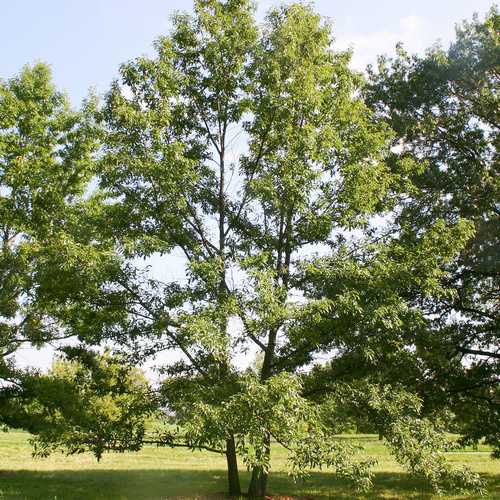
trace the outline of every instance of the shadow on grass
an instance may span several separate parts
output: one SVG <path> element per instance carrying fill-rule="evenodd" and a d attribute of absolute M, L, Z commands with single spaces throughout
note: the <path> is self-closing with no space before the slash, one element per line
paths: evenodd
<path fill-rule="evenodd" d="M 51 471 L 0 471 L 0 499 L 33 500 L 139 500 L 225 498 L 221 493 L 226 489 L 226 478 L 224 470 L 195 471 L 191 470 L 115 470 L 95 469 L 80 471 L 63 470 Z M 430 489 L 417 479 L 401 473 L 376 473 L 374 479 L 374 488 L 368 493 L 357 493 L 349 483 L 338 479 L 331 473 L 314 473 L 308 480 L 295 483 L 284 473 L 275 472 L 270 476 L 269 493 L 275 495 L 315 499 L 333 498 L 342 500 L 353 499 L 429 499 L 434 497 Z M 489 484 L 489 495 L 483 498 L 500 498 L 500 475 L 484 475 Z M 242 486 L 246 487 L 248 480 L 248 473 L 242 473 Z M 440 497 L 441 498 L 475 498 L 470 496 Z"/>

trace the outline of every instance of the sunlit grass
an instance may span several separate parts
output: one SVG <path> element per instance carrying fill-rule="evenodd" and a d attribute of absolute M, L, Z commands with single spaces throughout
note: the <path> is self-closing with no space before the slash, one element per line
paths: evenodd
<path fill-rule="evenodd" d="M 98 500 L 111 499 L 129 500 L 136 499 L 153 500 L 181 496 L 190 498 L 223 492 L 226 488 L 224 458 L 214 454 L 203 452 L 191 452 L 185 449 L 171 449 L 148 446 L 139 452 L 122 454 L 110 453 L 105 455 L 99 464 L 90 454 L 67 457 L 60 454 L 55 454 L 46 459 L 32 459 L 27 433 L 11 431 L 0 435 L 0 499 Z M 364 453 L 379 460 L 375 469 L 374 488 L 370 493 L 363 495 L 358 493 L 346 482 L 336 479 L 332 473 L 327 471 L 315 473 L 305 482 L 294 483 L 287 475 L 286 451 L 277 445 L 273 447 L 272 473 L 269 486 L 270 494 L 342 499 L 355 498 L 415 499 L 429 499 L 435 497 L 422 480 L 410 476 L 396 463 L 376 436 L 348 436 L 364 446 Z M 486 447 L 480 447 L 478 452 L 470 450 L 446 454 L 458 466 L 466 464 L 473 470 L 482 473 L 489 483 L 489 499 L 500 498 L 500 462 L 491 460 Z M 248 480 L 248 474 L 243 468 L 242 479 L 244 488 Z M 447 496 L 438 498 L 472 498 Z"/>

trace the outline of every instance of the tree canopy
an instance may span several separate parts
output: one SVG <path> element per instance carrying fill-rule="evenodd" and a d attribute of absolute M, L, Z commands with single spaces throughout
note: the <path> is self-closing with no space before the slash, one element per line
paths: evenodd
<path fill-rule="evenodd" d="M 422 232 L 438 220 L 453 224 L 460 220 L 467 221 L 473 232 L 457 256 L 447 263 L 442 281 L 450 292 L 433 300 L 427 300 L 417 291 L 411 296 L 427 319 L 425 330 L 420 336 L 421 353 L 422 371 L 426 370 L 427 387 L 420 388 L 429 406 L 446 405 L 459 415 L 463 432 L 472 442 L 484 437 L 499 453 L 500 436 L 495 422 L 500 418 L 499 381 L 499 265 L 499 175 L 497 147 L 499 138 L 498 101 L 499 76 L 498 72 L 500 19 L 497 8 L 493 7 L 484 21 L 477 17 L 458 26 L 456 39 L 447 50 L 437 47 L 431 48 L 424 57 L 410 56 L 401 49 L 394 60 L 381 59 L 378 71 L 372 73 L 367 95 L 378 116 L 386 121 L 396 133 L 398 149 L 393 155 L 397 162 L 404 158 L 419 162 L 426 167 L 412 177 L 413 190 L 407 192 L 396 222 L 398 228 L 410 228 L 413 233 Z"/>
<path fill-rule="evenodd" d="M 84 224 L 80 216 L 83 196 L 93 171 L 93 156 L 97 143 L 93 134 L 94 126 L 90 111 L 93 105 L 90 100 L 81 112 L 72 111 L 65 95 L 57 91 L 52 83 L 49 68 L 43 64 L 24 67 L 18 76 L 6 81 L 0 81 L 0 216 L 2 244 L 0 254 L 0 381 L 16 382 L 15 368 L 10 357 L 19 347 L 28 344 L 39 346 L 48 341 L 65 337 L 65 332 L 59 328 L 58 319 L 64 312 L 71 299 L 82 290 L 79 281 L 82 277 L 82 266 L 95 267 L 92 255 L 87 255 L 86 264 L 78 245 L 89 239 L 82 229 L 76 227 Z M 70 271 L 73 265 L 80 267 L 78 276 Z"/>

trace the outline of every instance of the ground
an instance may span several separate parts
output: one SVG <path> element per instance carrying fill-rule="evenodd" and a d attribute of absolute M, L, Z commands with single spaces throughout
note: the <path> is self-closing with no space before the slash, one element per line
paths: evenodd
<path fill-rule="evenodd" d="M 183 449 L 168 449 L 148 447 L 137 453 L 115 454 L 106 454 L 99 464 L 90 454 L 68 457 L 58 454 L 45 459 L 33 459 L 28 441 L 29 435 L 18 430 L 0 434 L 0 499 L 33 500 L 159 500 L 167 498 L 203 498 L 208 495 L 212 498 L 226 489 L 225 462 L 223 458 L 207 452 L 193 452 Z M 378 464 L 375 470 L 374 489 L 365 495 L 357 493 L 345 482 L 336 479 L 332 473 L 327 471 L 315 473 L 306 481 L 295 483 L 286 475 L 286 452 L 276 445 L 273 450 L 272 473 L 269 486 L 270 493 L 285 498 L 294 497 L 319 499 L 332 498 L 344 500 L 356 498 L 375 499 L 442 499 L 475 498 L 463 496 L 435 497 L 421 480 L 409 476 L 395 462 L 375 436 L 357 435 L 348 438 L 358 440 L 365 448 L 365 453 L 378 459 Z M 478 451 L 469 450 L 447 454 L 449 459 L 458 465 L 465 464 L 484 475 L 488 482 L 488 499 L 500 498 L 500 461 L 492 461 L 486 448 L 480 447 Z M 248 483 L 248 473 L 244 472 L 242 476 L 243 487 Z"/>

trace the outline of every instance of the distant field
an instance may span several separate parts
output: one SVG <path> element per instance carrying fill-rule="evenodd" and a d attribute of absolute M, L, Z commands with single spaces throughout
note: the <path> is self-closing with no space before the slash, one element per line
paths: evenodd
<path fill-rule="evenodd" d="M 157 500 L 174 497 L 194 498 L 222 492 L 226 489 L 224 459 L 214 454 L 184 450 L 147 447 L 138 453 L 106 454 L 99 464 L 88 454 L 70 457 L 58 454 L 45 459 L 32 459 L 27 433 L 13 431 L 0 434 L 0 499 L 108 500 Z M 270 494 L 274 495 L 344 499 L 362 498 L 371 499 L 379 498 L 390 499 L 473 498 L 455 496 L 437 497 L 420 481 L 407 475 L 395 462 L 375 436 L 358 435 L 349 437 L 360 442 L 365 446 L 366 454 L 378 459 L 373 491 L 366 494 L 358 494 L 346 483 L 336 479 L 331 472 L 314 473 L 306 482 L 295 483 L 286 475 L 286 451 L 276 445 L 273 450 L 272 472 L 269 486 Z M 489 484 L 489 495 L 481 498 L 500 499 L 500 462 L 491 460 L 486 448 L 480 448 L 478 452 L 469 451 L 447 454 L 449 459 L 458 465 L 466 464 L 474 470 L 483 474 Z M 247 472 L 242 474 L 243 486 L 248 482 Z"/>

